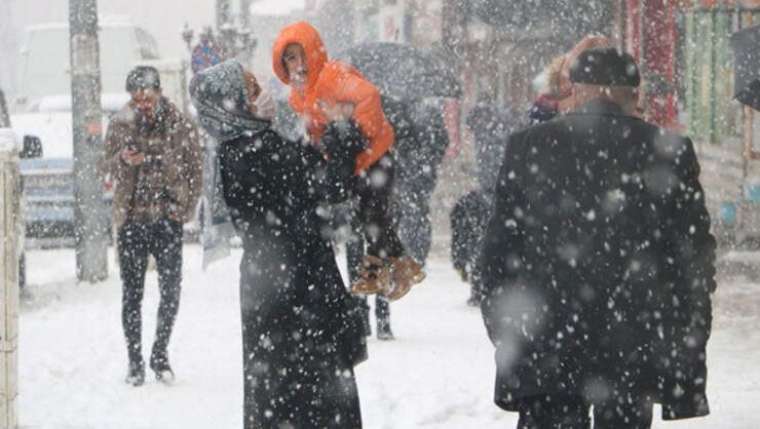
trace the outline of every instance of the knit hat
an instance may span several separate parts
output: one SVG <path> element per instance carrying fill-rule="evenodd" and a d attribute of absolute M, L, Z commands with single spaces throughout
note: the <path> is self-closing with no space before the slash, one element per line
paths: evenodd
<path fill-rule="evenodd" d="M 160 76 L 158 71 L 155 67 L 149 66 L 137 66 L 128 73 L 125 87 L 127 92 L 133 93 L 139 90 L 145 90 L 147 89 L 160 90 Z"/>
<path fill-rule="evenodd" d="M 635 61 L 630 55 L 615 48 L 598 48 L 583 51 L 570 68 L 570 82 L 577 83 L 604 86 L 615 86 L 638 87 L 640 83 L 640 74 Z"/>

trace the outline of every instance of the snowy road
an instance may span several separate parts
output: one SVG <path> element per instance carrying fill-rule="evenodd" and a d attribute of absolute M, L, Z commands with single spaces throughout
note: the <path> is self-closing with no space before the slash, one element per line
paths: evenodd
<path fill-rule="evenodd" d="M 115 273 L 108 282 L 96 285 L 75 285 L 72 250 L 38 251 L 27 254 L 31 297 L 22 304 L 19 361 L 20 381 L 19 414 L 23 429 L 110 429 L 237 428 L 241 426 L 242 382 L 237 274 L 239 252 L 213 266 L 205 273 L 200 270 L 200 249 L 195 245 L 186 247 L 182 303 L 169 353 L 179 381 L 169 388 L 150 379 L 142 388 L 132 388 L 122 382 L 127 365 L 120 322 L 120 284 Z M 477 310 L 464 306 L 468 291 L 443 256 L 432 260 L 427 281 L 399 303 L 394 303 L 392 321 L 397 340 L 389 343 L 370 339 L 370 359 L 357 369 L 365 428 L 466 428 L 501 429 L 515 427 L 516 415 L 500 411 L 491 401 L 493 377 L 492 351 Z M 721 282 L 714 304 L 715 316 L 713 336 L 710 342 L 708 391 L 713 414 L 707 418 L 667 424 L 656 418 L 654 428 L 703 428 L 750 429 L 760 427 L 757 406 L 760 396 L 760 284 L 734 279 Z M 158 296 L 155 272 L 148 275 L 144 308 L 144 343 L 152 343 Z"/>

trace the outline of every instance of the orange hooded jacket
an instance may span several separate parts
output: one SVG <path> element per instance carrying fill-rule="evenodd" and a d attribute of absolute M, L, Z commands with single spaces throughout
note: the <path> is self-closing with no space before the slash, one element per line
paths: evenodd
<path fill-rule="evenodd" d="M 338 103 L 350 103 L 354 105 L 353 118 L 369 143 L 369 147 L 357 156 L 355 169 L 356 175 L 366 170 L 386 154 L 395 141 L 394 131 L 384 115 L 378 89 L 357 70 L 351 66 L 337 61 L 329 61 L 324 45 L 316 29 L 307 22 L 302 21 L 285 27 L 279 34 L 274 44 L 272 61 L 274 72 L 283 83 L 289 85 L 290 81 L 282 58 L 287 46 L 291 44 L 299 44 L 304 48 L 307 71 L 306 83 L 303 93 L 295 89 L 291 90 L 289 102 L 294 111 L 306 120 L 307 130 L 314 141 L 319 141 L 325 130 L 328 120 L 318 105 L 318 101 L 331 105 Z"/>

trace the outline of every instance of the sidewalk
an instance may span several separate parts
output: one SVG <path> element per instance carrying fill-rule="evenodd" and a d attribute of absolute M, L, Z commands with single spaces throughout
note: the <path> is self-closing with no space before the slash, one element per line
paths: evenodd
<path fill-rule="evenodd" d="M 182 303 L 169 353 L 179 381 L 171 388 L 155 382 L 150 375 L 145 386 L 135 389 L 124 384 L 126 359 L 120 321 L 120 284 L 115 273 L 107 282 L 96 285 L 75 285 L 72 250 L 36 251 L 28 253 L 30 293 L 35 297 L 23 303 L 20 319 L 20 386 L 19 411 L 22 428 L 49 429 L 133 429 L 240 428 L 242 419 L 242 378 L 237 271 L 241 251 L 201 272 L 199 246 L 186 246 Z M 503 412 L 492 404 L 494 367 L 491 349 L 478 311 L 465 305 L 468 291 L 444 257 L 436 257 L 430 262 L 428 280 L 392 307 L 393 330 L 398 340 L 389 343 L 370 339 L 370 359 L 356 369 L 366 429 L 465 428 L 501 429 L 514 427 L 517 415 Z M 747 429 L 759 427 L 756 407 L 760 399 L 760 286 L 738 278 L 721 282 L 715 301 L 714 333 L 710 343 L 708 391 L 713 414 L 709 418 L 670 423 L 656 419 L 654 428 L 706 428 Z M 153 338 L 158 295 L 155 272 L 148 275 L 144 308 L 144 342 L 149 345 Z"/>

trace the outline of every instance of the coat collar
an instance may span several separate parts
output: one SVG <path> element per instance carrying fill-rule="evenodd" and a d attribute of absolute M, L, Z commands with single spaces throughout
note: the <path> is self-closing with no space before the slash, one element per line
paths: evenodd
<path fill-rule="evenodd" d="M 575 110 L 567 113 L 567 116 L 608 116 L 634 118 L 633 116 L 626 114 L 618 104 L 612 101 L 601 98 L 597 98 L 586 103 Z"/>

